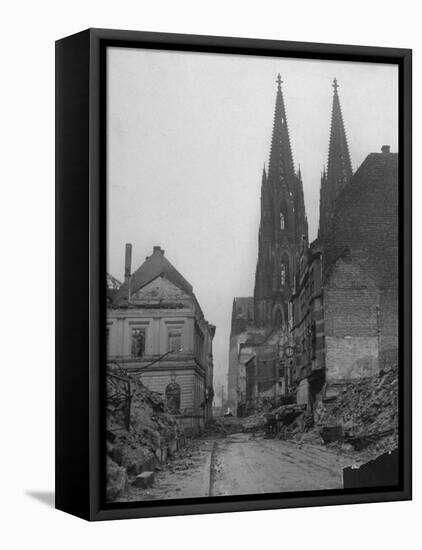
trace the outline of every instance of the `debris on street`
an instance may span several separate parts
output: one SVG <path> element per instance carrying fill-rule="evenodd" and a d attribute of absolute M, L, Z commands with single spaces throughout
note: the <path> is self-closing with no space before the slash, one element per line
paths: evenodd
<path fill-rule="evenodd" d="M 159 468 L 167 462 L 168 458 L 184 445 L 185 441 L 183 432 L 180 428 L 175 418 L 166 409 L 164 401 L 160 395 L 151 391 L 136 378 L 111 366 L 108 370 L 107 377 L 107 406 L 106 429 L 107 451 L 107 501 L 113 501 L 125 494 L 128 488 L 128 484 L 133 483 L 139 486 L 150 486 L 153 482 L 155 468 Z"/>

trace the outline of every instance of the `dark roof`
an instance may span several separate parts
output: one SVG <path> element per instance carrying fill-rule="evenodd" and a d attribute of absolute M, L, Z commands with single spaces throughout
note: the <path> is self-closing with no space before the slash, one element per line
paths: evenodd
<path fill-rule="evenodd" d="M 174 267 L 164 256 L 164 251 L 158 246 L 154 246 L 152 255 L 146 258 L 145 262 L 131 275 L 131 285 L 130 289 L 132 294 L 136 292 L 158 277 L 164 277 L 192 297 L 194 297 L 193 288 L 189 283 Z M 122 302 L 127 300 L 127 291 L 128 283 L 125 281 L 120 288 L 114 300 L 114 306 L 118 305 Z"/>

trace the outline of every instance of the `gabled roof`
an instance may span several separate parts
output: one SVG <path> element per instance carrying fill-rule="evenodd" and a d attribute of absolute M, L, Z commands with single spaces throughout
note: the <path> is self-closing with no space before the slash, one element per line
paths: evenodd
<path fill-rule="evenodd" d="M 154 246 L 152 255 L 146 258 L 143 264 L 132 274 L 130 282 L 130 288 L 131 294 L 136 292 L 158 277 L 164 277 L 190 296 L 194 298 L 193 288 L 189 283 L 164 256 L 164 251 L 158 246 Z M 113 302 L 113 306 L 117 306 L 127 301 L 128 287 L 128 283 L 126 280 L 120 288 Z"/>

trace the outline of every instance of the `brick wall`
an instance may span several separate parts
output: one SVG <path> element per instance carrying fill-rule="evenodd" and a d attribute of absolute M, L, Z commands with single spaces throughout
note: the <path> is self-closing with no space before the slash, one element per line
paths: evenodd
<path fill-rule="evenodd" d="M 329 278 L 332 267 L 343 252 L 348 249 L 355 260 L 365 267 L 366 273 L 370 276 L 380 292 L 379 301 L 380 356 L 385 367 L 397 360 L 398 335 L 398 155 L 393 153 L 372 153 L 367 157 L 337 200 L 332 231 L 324 247 L 325 279 Z M 335 295 L 338 301 L 337 312 L 333 310 L 332 321 L 336 319 L 336 331 L 351 331 L 352 335 L 373 336 L 373 315 L 369 310 L 367 318 L 364 310 L 359 307 L 359 294 L 351 289 L 349 302 L 339 290 Z M 326 327 L 327 335 L 332 328 Z M 340 314 L 344 306 L 344 315 Z"/>
<path fill-rule="evenodd" d="M 324 298 L 326 382 L 369 376 L 376 373 L 378 368 L 378 361 L 379 319 L 378 312 L 380 292 L 365 269 L 350 256 L 346 255 L 335 263 L 325 283 Z"/>

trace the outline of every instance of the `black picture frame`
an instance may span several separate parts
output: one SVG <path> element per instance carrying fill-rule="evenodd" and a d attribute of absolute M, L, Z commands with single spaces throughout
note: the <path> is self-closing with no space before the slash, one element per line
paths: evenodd
<path fill-rule="evenodd" d="M 56 42 L 56 508 L 88 520 L 99 520 L 179 515 L 374 502 L 409 500 L 412 494 L 411 460 L 411 266 L 412 54 L 410 49 L 403 49 L 158 33 L 97 29 L 89 29 Z M 399 73 L 400 279 L 400 351 L 401 363 L 399 387 L 400 416 L 399 483 L 396 488 L 349 489 L 268 495 L 216 497 L 142 503 L 106 504 L 104 497 L 103 423 L 104 385 L 100 366 L 105 360 L 104 332 L 105 322 L 105 256 L 106 234 L 105 199 L 106 163 L 106 49 L 110 46 L 137 48 L 298 58 L 398 64 Z"/>

